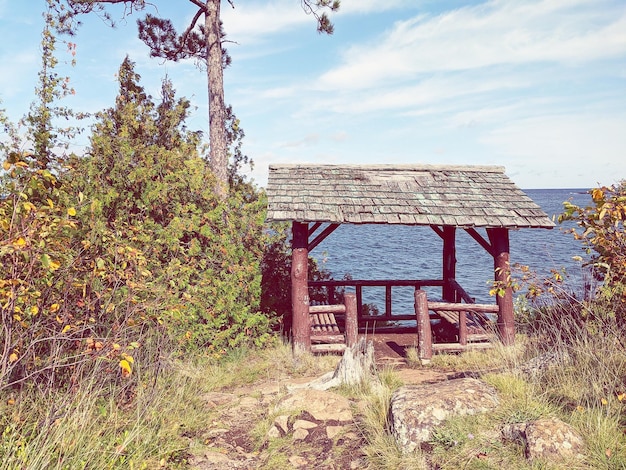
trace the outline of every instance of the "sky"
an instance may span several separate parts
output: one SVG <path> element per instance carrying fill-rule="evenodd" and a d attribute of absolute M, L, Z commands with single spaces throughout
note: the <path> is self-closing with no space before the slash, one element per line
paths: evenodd
<path fill-rule="evenodd" d="M 251 177 L 262 187 L 267 181 L 269 163 L 502 165 L 515 184 L 523 188 L 585 188 L 613 184 L 626 177 L 626 2 L 622 0 L 503 0 L 481 1 L 416 0 L 342 0 L 339 12 L 330 16 L 336 28 L 333 36 L 318 35 L 314 18 L 304 13 L 299 0 L 238 0 L 222 2 L 222 18 L 233 63 L 225 72 L 225 98 L 239 118 L 246 135 L 242 150 L 256 162 Z M 169 76 L 179 96 L 189 97 L 194 107 L 187 126 L 193 130 L 208 130 L 207 76 L 192 60 L 176 63 L 149 58 L 147 47 L 137 38 L 136 18 L 144 17 L 142 11 L 125 16 L 124 8 L 112 6 L 109 11 L 117 23 L 114 30 L 95 15 L 85 17 L 76 37 L 69 39 L 77 44 L 75 67 L 69 65 L 71 57 L 62 43 L 58 46 L 59 73 L 68 75 L 76 93 L 61 104 L 80 111 L 94 112 L 113 106 L 117 91 L 116 72 L 127 54 L 134 62 L 148 92 L 158 98 L 161 80 Z M 40 44 L 45 0 L 0 0 L 0 105 L 14 121 L 26 113 L 33 98 L 41 59 Z M 169 18 L 182 30 L 197 11 L 189 0 L 150 0 L 145 11 Z M 88 130 L 71 145 L 75 153 L 83 152 L 88 142 Z"/>

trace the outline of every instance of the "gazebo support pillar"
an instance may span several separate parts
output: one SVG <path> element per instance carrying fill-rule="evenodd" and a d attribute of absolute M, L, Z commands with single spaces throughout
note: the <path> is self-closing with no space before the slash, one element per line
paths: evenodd
<path fill-rule="evenodd" d="M 487 233 L 491 244 L 494 261 L 494 279 L 497 285 L 504 288 L 504 295 L 496 295 L 496 301 L 499 309 L 497 325 L 500 338 L 504 345 L 510 345 L 514 344 L 515 334 L 514 314 L 513 305 L 513 294 L 511 286 L 510 251 L 508 228 L 488 228 Z"/>
<path fill-rule="evenodd" d="M 457 300 L 456 292 L 449 280 L 456 278 L 456 252 L 455 241 L 456 227 L 452 226 L 443 226 L 443 234 L 442 238 L 443 242 L 443 280 L 442 297 L 445 302 L 456 302 Z"/>
<path fill-rule="evenodd" d="M 293 221 L 292 227 L 292 256 L 291 279 L 292 319 L 292 328 L 293 350 L 295 354 L 305 351 L 311 351 L 311 346 L 309 308 L 308 275 L 308 224 Z"/>

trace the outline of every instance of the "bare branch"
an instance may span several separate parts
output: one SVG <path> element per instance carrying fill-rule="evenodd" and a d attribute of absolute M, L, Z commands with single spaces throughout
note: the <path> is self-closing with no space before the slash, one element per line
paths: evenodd
<path fill-rule="evenodd" d="M 180 45 L 176 52 L 177 54 L 182 53 L 186 43 L 189 35 L 194 28 L 197 22 L 201 15 L 205 13 L 205 9 L 203 7 L 197 11 L 189 25 L 180 37 Z M 191 0 L 193 4 L 197 2 Z"/>
<path fill-rule="evenodd" d="M 206 10 L 206 5 L 201 2 L 202 1 L 196 0 L 188 0 L 199 8 L 203 10 L 203 11 Z"/>

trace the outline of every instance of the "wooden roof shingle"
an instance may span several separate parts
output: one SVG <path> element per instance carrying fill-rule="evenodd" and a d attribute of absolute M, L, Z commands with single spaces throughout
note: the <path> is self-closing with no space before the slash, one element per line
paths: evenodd
<path fill-rule="evenodd" d="M 294 164 L 290 165 L 270 165 L 267 190 L 268 200 L 267 221 L 285 221 L 363 224 L 368 223 L 418 225 L 450 225 L 460 227 L 551 228 L 555 225 L 540 207 L 534 202 L 505 175 L 503 166 L 414 165 L 330 165 Z"/>

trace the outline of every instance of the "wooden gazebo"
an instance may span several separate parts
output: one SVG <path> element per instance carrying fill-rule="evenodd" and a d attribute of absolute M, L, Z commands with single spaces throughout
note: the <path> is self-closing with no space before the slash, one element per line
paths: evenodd
<path fill-rule="evenodd" d="M 512 291 L 507 282 L 510 277 L 509 230 L 523 228 L 553 228 L 554 224 L 542 209 L 523 192 L 505 175 L 504 168 L 499 166 L 403 165 L 329 165 L 295 164 L 291 165 L 270 165 L 267 190 L 268 200 L 267 221 L 292 221 L 292 293 L 293 323 L 292 328 L 294 348 L 311 349 L 311 339 L 308 270 L 308 253 L 341 224 L 397 224 L 430 226 L 443 241 L 443 277 L 428 285 L 441 285 L 443 301 L 454 311 L 452 304 L 471 303 L 472 299 L 456 282 L 456 258 L 455 235 L 457 229 L 463 229 L 494 258 L 494 279 L 505 288 L 504 295 L 496 296 L 497 330 L 503 344 L 513 344 L 515 334 Z M 412 281 L 417 289 L 427 281 Z"/>

